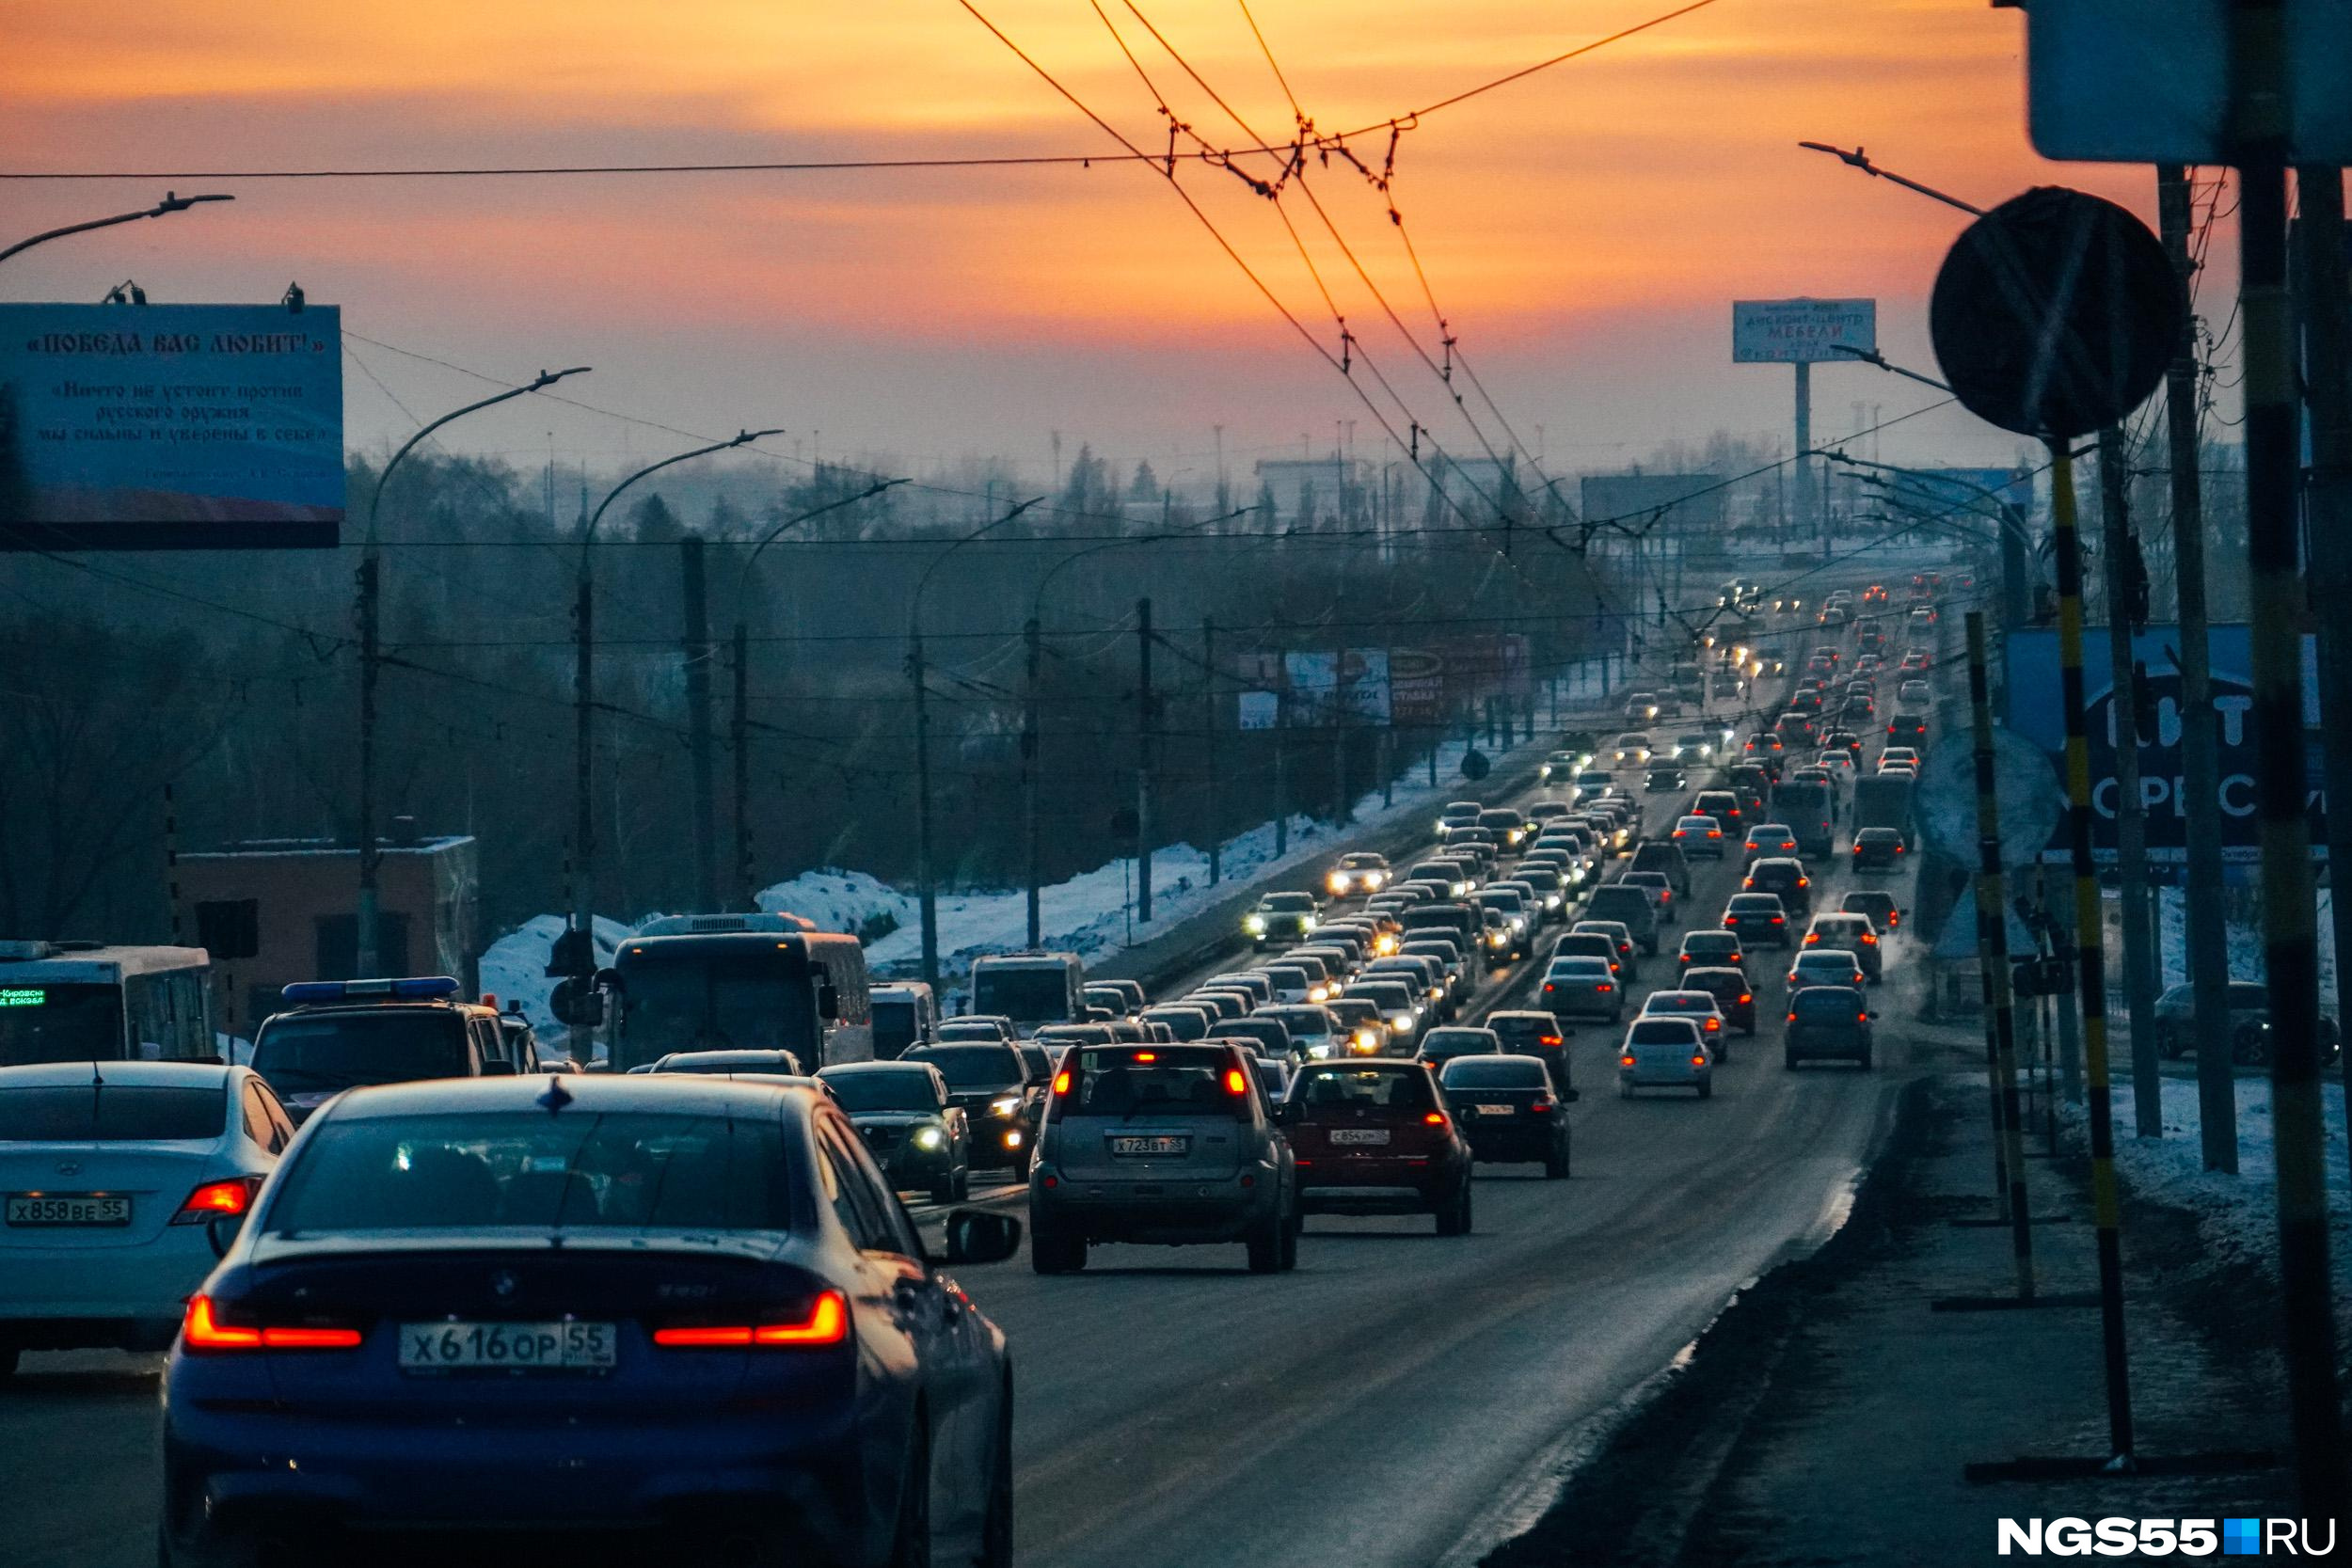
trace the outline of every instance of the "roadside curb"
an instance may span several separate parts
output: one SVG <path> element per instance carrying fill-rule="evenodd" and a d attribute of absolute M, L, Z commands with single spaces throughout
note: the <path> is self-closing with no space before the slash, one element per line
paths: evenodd
<path fill-rule="evenodd" d="M 1835 1287 L 1891 1228 L 1891 1204 L 1931 1125 L 1933 1078 L 1921 1076 L 1902 1085 L 1867 1159 L 1845 1221 L 1812 1252 L 1781 1263 L 1737 1293 L 1675 1362 L 1570 1439 L 1567 1467 L 1549 1506 L 1528 1528 L 1484 1555 L 1479 1568 L 1667 1568 L 1680 1560 L 1685 1534 L 1756 1412 L 1807 1299 Z"/>

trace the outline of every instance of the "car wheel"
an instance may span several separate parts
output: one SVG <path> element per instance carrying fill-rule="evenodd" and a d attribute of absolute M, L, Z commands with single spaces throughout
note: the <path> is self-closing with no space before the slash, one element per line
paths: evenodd
<path fill-rule="evenodd" d="M 954 1180 L 952 1201 L 960 1203 L 969 1198 L 971 1175 L 968 1164 L 957 1171 Z"/>
<path fill-rule="evenodd" d="M 947 1205 L 961 1200 L 957 1190 L 958 1182 L 954 1174 L 943 1172 L 932 1183 L 930 1190 L 931 1202 L 940 1205 Z"/>
<path fill-rule="evenodd" d="M 1566 1179 L 1570 1173 L 1569 1150 L 1565 1139 L 1562 1141 L 1547 1157 L 1545 1163 L 1545 1177 L 1548 1180 Z"/>
<path fill-rule="evenodd" d="M 888 1568 L 930 1568 L 932 1558 L 930 1491 L 931 1487 L 930 1453 L 926 1414 L 917 1407 L 916 1428 L 902 1484 Z"/>
<path fill-rule="evenodd" d="M 1471 1227 L 1471 1182 L 1466 1175 L 1459 1185 L 1457 1192 L 1436 1215 L 1436 1233 L 1442 1237 L 1458 1237 L 1469 1233 Z"/>
<path fill-rule="evenodd" d="M 1083 1236 L 1064 1235 L 1059 1229 L 1032 1221 L 1031 1254 L 1033 1271 L 1041 1275 L 1062 1275 L 1079 1272 L 1085 1267 L 1088 1244 Z"/>
<path fill-rule="evenodd" d="M 1711 1079 L 1699 1081 L 1696 1085 L 1696 1098 L 1703 1100 L 1711 1098 Z"/>
<path fill-rule="evenodd" d="M 1284 1227 L 1279 1209 L 1265 1224 L 1253 1229 L 1247 1239 L 1248 1268 L 1253 1274 L 1279 1273 Z"/>
<path fill-rule="evenodd" d="M 2257 1024 L 2246 1024 L 2233 1031 L 2232 1038 L 2232 1054 L 2233 1062 L 2242 1066 L 2267 1068 L 2271 1063 L 2272 1053 L 2266 1030 Z"/>
<path fill-rule="evenodd" d="M 1014 1492 L 1010 1453 L 1012 1435 L 1012 1387 L 1009 1378 L 1000 1393 L 1001 1408 L 979 1551 L 975 1560 L 977 1568 L 1013 1568 Z"/>
<path fill-rule="evenodd" d="M 0 1341 L 0 1381 L 5 1381 L 13 1375 L 18 1368 L 21 1355 L 20 1348 L 12 1343 Z"/>
<path fill-rule="evenodd" d="M 1867 1071 L 1871 1070 L 1873 1067 L 1873 1052 L 1867 1047 L 1862 1053 L 1858 1060 L 1858 1065 L 1861 1069 Z"/>
<path fill-rule="evenodd" d="M 1282 1229 L 1280 1247 L 1279 1271 L 1290 1272 L 1297 1267 L 1299 1240 L 1303 1227 L 1303 1217 L 1294 1209 Z"/>
<path fill-rule="evenodd" d="M 1025 1142 L 1024 1147 L 1015 1153 L 1009 1167 L 1013 1180 L 1025 1182 L 1028 1177 L 1032 1161 L 1032 1151 Z"/>

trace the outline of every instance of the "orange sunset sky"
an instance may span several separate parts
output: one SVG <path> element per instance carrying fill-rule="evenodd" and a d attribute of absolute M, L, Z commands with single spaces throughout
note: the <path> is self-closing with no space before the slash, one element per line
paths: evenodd
<path fill-rule="evenodd" d="M 151 201 L 166 187 L 234 191 L 236 203 L 45 245 L 0 271 L 0 298 L 91 300 L 126 277 L 159 300 L 274 299 L 293 277 L 366 338 L 517 379 L 543 365 L 593 363 L 581 399 L 699 432 L 781 423 L 811 450 L 912 466 L 995 451 L 1044 469 L 1049 431 L 1199 478 L 1216 423 L 1231 459 L 1330 442 L 1351 419 L 1359 455 L 1377 455 L 1381 433 L 1346 386 L 1283 324 L 1156 174 L 1136 166 L 451 180 L 239 180 L 198 171 L 1102 152 L 1115 145 L 952 1 L 302 0 L 5 0 L 0 169 L 149 172 L 167 178 L 0 184 L 7 237 Z M 1613 467 L 1717 429 L 1786 437 L 1789 372 L 1729 363 L 1727 302 L 1735 296 L 1876 295 L 1888 356 L 1931 372 L 1924 298 L 1963 215 L 1794 147 L 1800 137 L 1865 146 L 1884 165 L 1988 205 L 2033 183 L 2074 182 L 2153 214 L 2145 167 L 2047 165 L 2026 143 L 2022 14 L 1972 0 L 1720 0 L 1681 19 L 1425 118 L 1401 142 L 1394 193 L 1454 331 L 1512 421 L 1556 472 Z M 1659 13 L 1668 0 L 1259 0 L 1254 12 L 1303 110 L 1327 129 L 1375 123 Z M 1166 147 L 1164 122 L 1089 0 L 982 0 L 980 9 L 1089 106 L 1147 149 Z M 1136 0 L 1143 12 L 1253 128 L 1284 138 L 1293 114 L 1235 0 Z M 1223 171 L 1186 165 L 1179 177 L 1238 250 L 1327 347 L 1339 334 L 1272 207 Z M 470 422 L 453 447 L 605 465 L 676 443 L 660 433 L 538 403 Z M 345 370 L 351 441 L 371 446 L 469 396 L 480 384 L 360 341 Z M 1405 404 L 1454 448 L 1468 436 L 1297 196 L 1284 203 L 1335 298 Z M 1429 313 L 1376 195 L 1350 173 L 1312 166 L 1308 181 L 1399 313 L 1434 347 Z M 1816 372 L 1816 434 L 1846 432 L 1858 402 L 1890 416 L 1937 400 L 1929 390 L 1857 366 Z M 1179 113 L 1221 146 L 1243 138 L 1120 1 L 1102 8 Z M 1887 457 L 2006 459 L 2017 443 L 1949 409 L 1884 433 Z M 2201 298 L 2208 311 L 2234 282 L 2218 263 Z M 1375 165 L 1387 137 L 1356 143 Z"/>

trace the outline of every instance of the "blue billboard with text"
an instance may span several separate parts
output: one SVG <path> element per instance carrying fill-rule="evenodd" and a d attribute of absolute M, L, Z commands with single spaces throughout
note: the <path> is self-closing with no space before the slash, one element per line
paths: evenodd
<path fill-rule="evenodd" d="M 336 308 L 317 306 L 0 304 L 0 547 L 41 549 L 334 546 L 344 511 L 340 320 Z"/>
<path fill-rule="evenodd" d="M 2181 739 L 2183 727 L 2177 626 L 2153 624 L 2134 639 L 2134 660 L 2146 669 L 2155 722 L 2153 735 L 2141 736 L 2138 756 L 2150 859 L 2158 863 L 2185 859 L 2187 807 Z M 2217 719 L 2218 766 L 2217 807 L 2225 859 L 2251 862 L 2259 857 L 2249 638 L 2243 624 L 2213 626 L 2209 642 L 2213 698 Z M 2029 627 L 2008 635 L 2006 725 L 2062 764 L 2065 738 L 2057 631 Z M 2084 688 L 2092 791 L 2094 859 L 2110 863 L 2116 855 L 2117 783 L 2113 684 L 2106 631 L 2102 626 L 2085 633 Z M 2310 822 L 2315 859 L 2325 859 L 2325 782 L 2315 731 L 2318 720 L 2314 640 L 2302 638 L 2304 710 Z M 2067 841 L 2061 825 L 2048 847 L 2062 855 Z"/>

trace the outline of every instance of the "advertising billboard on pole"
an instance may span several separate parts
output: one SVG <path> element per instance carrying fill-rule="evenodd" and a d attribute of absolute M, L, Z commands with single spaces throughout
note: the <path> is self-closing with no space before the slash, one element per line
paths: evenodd
<path fill-rule="evenodd" d="M 1798 299 L 1733 301 L 1733 358 L 1736 363 L 1835 362 L 1853 357 L 1840 350 L 1850 348 L 1864 354 L 1876 354 L 1875 299 Z"/>
<path fill-rule="evenodd" d="M 0 304 L 0 549 L 333 547 L 345 509 L 339 310 L 323 306 Z"/>

